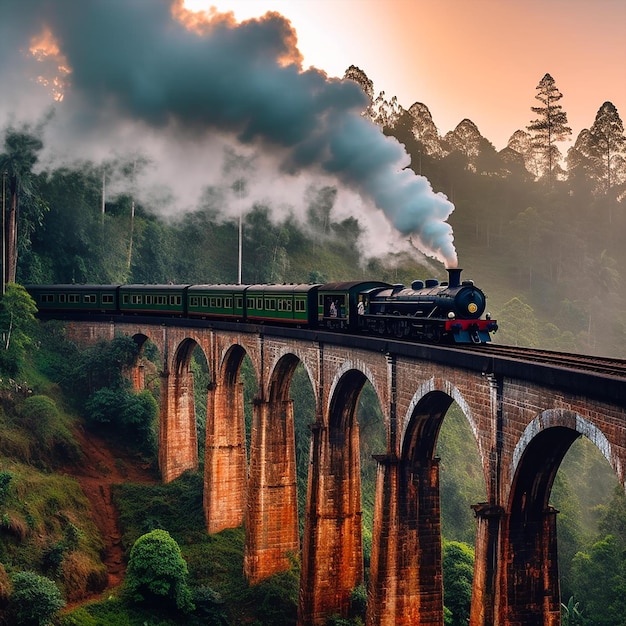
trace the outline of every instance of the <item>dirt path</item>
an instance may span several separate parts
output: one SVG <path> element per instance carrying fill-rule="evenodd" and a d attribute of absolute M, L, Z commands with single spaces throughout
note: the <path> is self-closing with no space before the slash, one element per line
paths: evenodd
<path fill-rule="evenodd" d="M 125 482 L 152 484 L 157 482 L 154 476 L 148 468 L 140 466 L 134 458 L 114 455 L 106 443 L 96 435 L 79 428 L 74 434 L 84 454 L 84 461 L 79 467 L 68 468 L 67 473 L 75 477 L 91 505 L 91 515 L 105 542 L 105 555 L 103 560 L 108 574 L 108 584 L 105 591 L 117 586 L 122 582 L 125 571 L 118 512 L 112 501 L 112 486 Z"/>

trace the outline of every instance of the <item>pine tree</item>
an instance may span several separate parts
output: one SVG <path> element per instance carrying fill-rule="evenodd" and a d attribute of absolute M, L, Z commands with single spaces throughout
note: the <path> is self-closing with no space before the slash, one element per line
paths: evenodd
<path fill-rule="evenodd" d="M 587 146 L 589 154 L 598 178 L 602 183 L 603 190 L 607 193 L 616 185 L 626 181 L 626 138 L 623 123 L 615 106 L 610 102 L 604 102 L 598 111 L 594 123 L 590 129 Z"/>
<path fill-rule="evenodd" d="M 543 106 L 531 107 L 531 110 L 539 116 L 526 127 L 532 133 L 532 144 L 543 162 L 543 169 L 551 182 L 558 167 L 558 163 L 562 156 L 555 142 L 563 141 L 573 131 L 567 125 L 567 115 L 562 109 L 558 102 L 563 96 L 556 86 L 555 82 L 550 74 L 546 74 L 537 86 L 538 94 L 534 97 L 541 102 Z"/>

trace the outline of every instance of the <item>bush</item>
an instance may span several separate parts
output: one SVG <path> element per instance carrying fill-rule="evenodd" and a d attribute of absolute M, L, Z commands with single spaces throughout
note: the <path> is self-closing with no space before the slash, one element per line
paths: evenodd
<path fill-rule="evenodd" d="M 50 446 L 60 418 L 58 409 L 53 399 L 43 395 L 36 395 L 25 399 L 20 409 L 20 416 L 24 426 L 34 435 L 38 443 Z"/>
<path fill-rule="evenodd" d="M 14 621 L 13 623 L 20 626 L 44 626 L 48 624 L 55 613 L 65 605 L 64 601 L 59 590 L 54 582 L 46 577 L 37 574 L 33 572 L 21 572 L 14 575 L 12 579 L 13 589 L 9 603 L 9 612 Z"/>
<path fill-rule="evenodd" d="M 91 424 L 98 425 L 109 424 L 117 428 L 128 441 L 136 443 L 146 452 L 151 453 L 155 445 L 152 426 L 158 412 L 158 404 L 149 391 L 145 390 L 135 394 L 129 390 L 105 387 L 96 391 L 90 396 L 85 405 L 88 420 Z"/>
<path fill-rule="evenodd" d="M 132 601 L 139 603 L 154 601 L 160 602 L 169 607 L 187 613 L 194 609 L 191 590 L 187 583 L 188 569 L 177 543 L 166 530 L 158 529 L 139 537 L 131 550 L 126 577 L 125 592 L 127 597 Z"/>

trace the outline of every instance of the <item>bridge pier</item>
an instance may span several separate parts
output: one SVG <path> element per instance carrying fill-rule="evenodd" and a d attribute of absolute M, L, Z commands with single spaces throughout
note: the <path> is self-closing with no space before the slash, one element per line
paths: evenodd
<path fill-rule="evenodd" d="M 480 503 L 472 507 L 475 513 L 477 523 L 475 547 L 475 560 L 470 619 L 470 626 L 495 626 L 495 608 L 499 601 L 499 594 L 498 579 L 500 572 L 498 555 L 500 548 L 500 540 L 504 511 L 502 507 L 490 505 L 486 503 Z"/>
<path fill-rule="evenodd" d="M 247 494 L 247 471 L 244 408 L 243 383 L 235 382 L 234 384 L 220 383 L 209 386 L 207 403 L 204 485 L 203 499 L 207 531 L 212 534 L 228 528 L 237 528 L 243 523 Z"/>
<path fill-rule="evenodd" d="M 501 582 L 505 590 L 500 595 L 499 611 L 500 622 L 514 626 L 558 626 L 561 622 L 560 589 L 557 554 L 556 518 L 558 511 L 552 507 L 548 507 L 524 520 L 517 519 L 512 515 L 505 518 L 508 539 L 504 543 L 501 561 L 504 565 Z"/>
<path fill-rule="evenodd" d="M 415 625 L 441 626 L 443 622 L 443 590 L 441 570 L 442 562 L 439 488 L 439 459 L 409 462 L 382 456 L 376 457 L 380 464 L 377 487 L 375 524 L 372 551 L 370 585 L 368 592 L 367 626 L 404 626 Z"/>
<path fill-rule="evenodd" d="M 162 478 L 165 483 L 170 482 L 188 470 L 196 470 L 198 466 L 198 453 L 197 432 L 195 416 L 194 389 L 194 382 L 192 373 L 186 369 L 175 374 L 164 372 L 161 377 L 161 397 L 159 439 L 158 460 Z"/>
<path fill-rule="evenodd" d="M 299 538 L 293 400 L 276 400 L 268 402 L 257 399 L 254 403 L 247 505 L 246 514 L 246 540 L 244 556 L 244 572 L 249 582 L 253 584 L 290 567 L 290 556 L 295 557 L 299 552 Z"/>
<path fill-rule="evenodd" d="M 342 428 L 326 428 L 318 424 L 312 428 L 312 456 L 309 474 L 308 509 L 306 514 L 300 585 L 300 601 L 298 611 L 298 626 L 317 626 L 325 623 L 330 614 L 348 615 L 352 590 L 363 583 L 362 519 L 360 497 L 360 470 L 358 425 L 354 419 L 350 427 Z"/>

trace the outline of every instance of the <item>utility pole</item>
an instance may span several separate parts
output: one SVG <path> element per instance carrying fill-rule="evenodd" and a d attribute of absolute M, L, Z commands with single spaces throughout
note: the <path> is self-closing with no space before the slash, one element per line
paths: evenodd
<path fill-rule="evenodd" d="M 6 202 L 5 198 L 6 184 L 6 170 L 3 170 L 2 175 L 2 267 L 1 290 L 2 297 L 4 296 L 6 289 Z"/>

